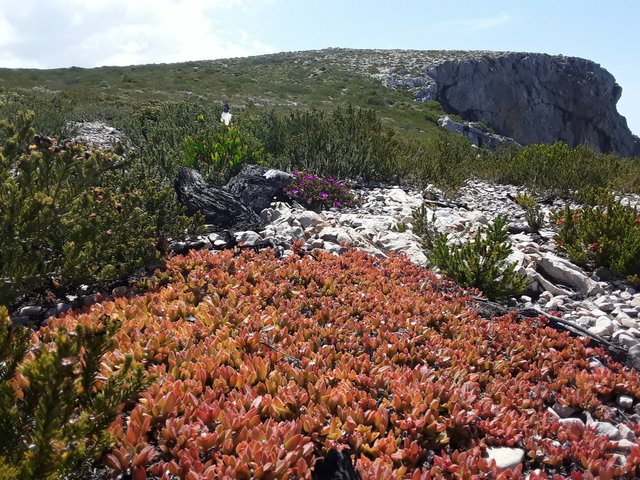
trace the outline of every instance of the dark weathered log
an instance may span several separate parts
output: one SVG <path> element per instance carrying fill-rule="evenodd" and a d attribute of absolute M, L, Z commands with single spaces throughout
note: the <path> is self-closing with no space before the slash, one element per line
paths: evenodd
<path fill-rule="evenodd" d="M 289 201 L 288 197 L 284 194 L 283 190 L 293 179 L 292 175 L 282 171 L 270 169 L 256 165 L 244 165 L 239 174 L 230 179 L 228 183 L 224 188 L 246 205 L 250 207 L 255 213 L 259 213 L 266 208 L 269 208 L 272 201 Z"/>
<path fill-rule="evenodd" d="M 206 223 L 220 230 L 229 229 L 236 231 L 255 230 L 262 226 L 262 222 L 259 216 L 234 196 L 226 191 L 207 184 L 199 173 L 191 169 L 180 167 L 174 185 L 180 203 L 186 206 L 188 215 L 193 215 L 199 212 L 204 216 Z"/>
<path fill-rule="evenodd" d="M 636 369 L 640 371 L 640 360 L 634 356 L 629 354 L 625 349 L 611 342 L 600 336 L 589 332 L 586 328 L 562 318 L 551 315 L 536 308 L 528 308 L 512 309 L 498 303 L 479 297 L 473 297 L 477 302 L 475 306 L 480 316 L 484 318 L 491 318 L 504 315 L 514 310 L 519 318 L 530 318 L 539 316 L 543 316 L 547 318 L 551 327 L 557 330 L 569 332 L 572 336 L 579 337 L 588 337 L 590 340 L 590 345 L 603 348 L 615 361 Z"/>
<path fill-rule="evenodd" d="M 317 461 L 312 476 L 312 480 L 362 480 L 352 463 L 349 450 L 344 451 L 340 451 L 336 449 L 330 449 L 325 458 Z"/>

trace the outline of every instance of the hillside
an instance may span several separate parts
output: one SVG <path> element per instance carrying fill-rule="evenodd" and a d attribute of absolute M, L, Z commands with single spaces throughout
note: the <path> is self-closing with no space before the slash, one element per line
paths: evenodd
<path fill-rule="evenodd" d="M 597 64 L 583 59 L 539 54 L 473 51 L 428 51 L 328 49 L 209 61 L 123 67 L 77 68 L 46 70 L 18 70 L 0 69 L 0 92 L 6 96 L 15 93 L 38 102 L 53 102 L 77 120 L 86 120 L 93 116 L 107 117 L 135 110 L 139 105 L 150 101 L 187 99 L 202 103 L 227 102 L 239 109 L 255 107 L 292 108 L 328 108 L 347 103 L 376 109 L 392 126 L 422 132 L 433 132 L 442 104 L 447 113 L 459 115 L 468 121 L 481 121 L 497 133 L 511 137 L 522 144 L 563 141 L 572 146 L 585 144 L 599 152 L 615 152 L 623 156 L 640 155 L 640 143 L 614 108 L 622 92 L 613 77 Z"/>
<path fill-rule="evenodd" d="M 0 480 L 144 480 L 283 479 L 296 480 L 459 479 L 536 480 L 638 478 L 640 468 L 640 160 L 604 152 L 634 150 L 636 141 L 615 109 L 619 88 L 607 72 L 587 60 L 533 54 L 329 49 L 208 62 L 85 69 L 0 71 Z M 470 133 L 502 144 L 468 141 Z"/>

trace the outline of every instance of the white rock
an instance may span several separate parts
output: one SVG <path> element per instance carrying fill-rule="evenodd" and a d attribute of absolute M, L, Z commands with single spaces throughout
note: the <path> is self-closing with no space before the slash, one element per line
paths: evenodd
<path fill-rule="evenodd" d="M 619 433 L 620 431 L 621 438 L 626 440 L 635 442 L 636 440 L 636 436 L 632 430 L 624 424 L 619 424 L 618 427 Z"/>
<path fill-rule="evenodd" d="M 640 341 L 633 336 L 625 332 L 618 337 L 618 342 L 622 345 L 629 349 L 630 349 L 638 345 L 640 345 Z"/>
<path fill-rule="evenodd" d="M 620 432 L 615 426 L 610 423 L 606 422 L 601 422 L 597 421 L 592 423 L 592 425 L 595 429 L 598 434 L 608 436 L 611 440 L 615 440 L 620 438 Z"/>
<path fill-rule="evenodd" d="M 501 470 L 514 469 L 523 462 L 525 451 L 519 448 L 497 447 L 489 447 L 487 450 L 488 460 L 495 460 L 497 468 Z"/>
<path fill-rule="evenodd" d="M 306 229 L 314 226 L 322 222 L 322 217 L 315 212 L 308 210 L 306 210 L 295 216 L 299 222 L 301 227 L 306 230 Z"/>
<path fill-rule="evenodd" d="M 632 408 L 633 404 L 633 399 L 631 396 L 625 395 L 619 395 L 616 400 L 616 404 L 621 408 L 625 410 L 629 410 Z"/>
<path fill-rule="evenodd" d="M 580 429 L 584 429 L 585 425 L 583 421 L 579 418 L 571 417 L 570 418 L 566 418 L 558 420 L 559 424 L 563 425 L 565 427 L 570 428 L 574 426 L 580 428 Z"/>
<path fill-rule="evenodd" d="M 599 317 L 596 321 L 594 326 L 589 328 L 588 330 L 595 335 L 604 336 L 608 336 L 612 335 L 615 330 L 615 326 L 613 322 L 609 318 L 605 317 Z"/>
<path fill-rule="evenodd" d="M 342 229 L 334 227 L 325 227 L 318 233 L 318 237 L 328 242 L 333 243 L 352 243 L 352 238 Z"/>
<path fill-rule="evenodd" d="M 628 315 L 623 313 L 620 313 L 615 319 L 619 324 L 627 328 L 637 328 L 639 325 L 638 321 L 632 318 Z"/>
<path fill-rule="evenodd" d="M 553 405 L 552 409 L 560 418 L 564 419 L 569 417 L 575 413 L 575 409 L 569 406 L 563 405 L 557 403 Z"/>
<path fill-rule="evenodd" d="M 599 284 L 588 277 L 583 273 L 576 266 L 565 260 L 553 254 L 548 254 L 542 258 L 539 268 L 550 277 L 566 285 L 574 287 L 582 294 L 588 296 L 604 293 L 604 289 Z"/>
<path fill-rule="evenodd" d="M 254 231 L 240 231 L 234 233 L 235 240 L 239 243 L 243 243 L 247 245 L 254 245 L 263 238 L 260 235 Z"/>

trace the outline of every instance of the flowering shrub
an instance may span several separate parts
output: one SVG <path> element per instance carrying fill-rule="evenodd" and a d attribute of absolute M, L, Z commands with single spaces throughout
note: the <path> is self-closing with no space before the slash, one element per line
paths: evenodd
<path fill-rule="evenodd" d="M 356 199 L 351 190 L 350 186 L 331 177 L 323 177 L 299 171 L 293 171 L 295 178 L 286 188 L 285 193 L 298 201 L 307 208 L 314 210 L 318 210 L 327 209 L 333 207 L 339 208 L 356 205 Z"/>
<path fill-rule="evenodd" d="M 468 307 L 471 298 L 455 286 L 399 256 L 381 260 L 352 249 L 340 257 L 324 252 L 278 260 L 272 251 L 232 253 L 193 252 L 172 258 L 148 283 L 149 291 L 134 298 L 105 302 L 49 322 L 37 335 L 45 341 L 61 329 L 92 328 L 107 318 L 120 322 L 115 348 L 102 357 L 101 370 L 109 376 L 128 354 L 156 378 L 131 408 L 109 427 L 115 441 L 104 462 L 115 477 L 159 479 L 310 479 L 315 462 L 331 448 L 348 446 L 356 457 L 356 467 L 363 479 L 516 478 L 537 468 L 544 472 L 535 478 L 562 478 L 567 471 L 583 472 L 584 478 L 640 475 L 640 442 L 631 446 L 625 465 L 615 465 L 616 444 L 592 429 L 562 426 L 547 412 L 555 402 L 608 419 L 606 405 L 613 395 L 627 394 L 640 401 L 640 375 L 607 359 L 603 351 L 546 326 L 542 318 L 520 323 L 510 316 L 485 320 Z M 520 447 L 526 451 L 526 459 L 516 472 L 500 473 L 484 458 L 487 446 Z M 592 368 L 588 359 L 597 354 L 606 366 Z"/>
<path fill-rule="evenodd" d="M 611 193 L 605 191 L 588 195 L 588 203 L 579 208 L 574 209 L 569 206 L 553 213 L 552 220 L 559 228 L 556 238 L 558 248 L 565 251 L 573 263 L 589 268 L 604 267 L 634 283 L 640 283 L 640 214 L 636 209 L 623 205 L 616 201 Z"/>

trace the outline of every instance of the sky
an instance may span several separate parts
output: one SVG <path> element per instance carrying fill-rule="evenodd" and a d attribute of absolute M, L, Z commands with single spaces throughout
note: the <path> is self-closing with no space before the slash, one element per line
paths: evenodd
<path fill-rule="evenodd" d="M 77 66 L 84 67 L 161 63 L 246 56 L 287 51 L 320 49 L 329 47 L 521 51 L 577 56 L 593 60 L 612 73 L 624 90 L 617 110 L 625 116 L 632 131 L 640 135 L 640 0 L 508 0 L 459 1 L 405 0 L 12 0 L 0 0 L 0 67 L 48 68 Z"/>

